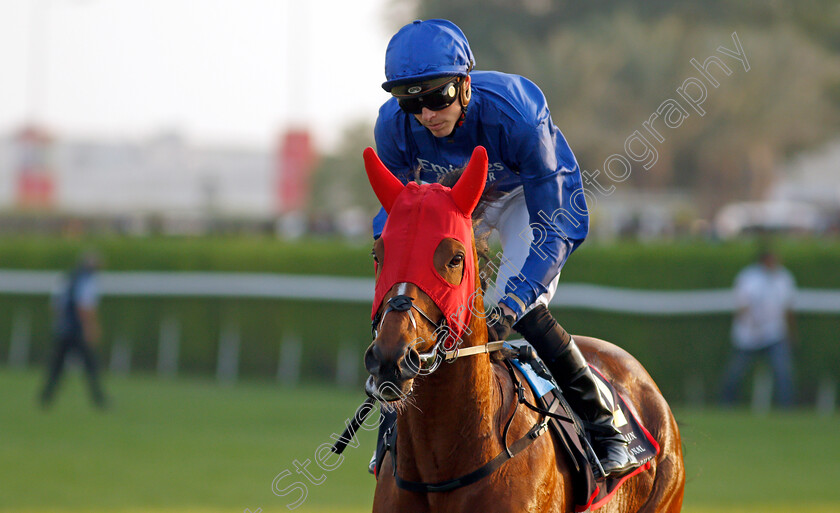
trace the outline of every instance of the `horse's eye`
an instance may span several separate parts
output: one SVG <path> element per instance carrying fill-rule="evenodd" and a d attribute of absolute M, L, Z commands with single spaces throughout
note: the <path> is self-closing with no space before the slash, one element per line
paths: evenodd
<path fill-rule="evenodd" d="M 377 256 L 375 252 L 376 251 L 371 251 L 371 253 L 370 254 L 374 261 L 374 262 L 379 263 L 378 257 Z"/>
<path fill-rule="evenodd" d="M 464 258 L 464 255 L 460 254 L 456 254 L 450 261 L 448 265 L 448 267 L 452 268 L 456 268 L 460 266 L 463 262 Z"/>

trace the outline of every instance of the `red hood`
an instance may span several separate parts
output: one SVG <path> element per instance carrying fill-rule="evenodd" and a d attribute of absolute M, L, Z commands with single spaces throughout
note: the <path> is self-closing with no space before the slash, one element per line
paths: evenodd
<path fill-rule="evenodd" d="M 389 215 L 382 234 L 384 253 L 381 272 L 376 283 L 372 314 L 372 319 L 379 310 L 384 297 L 395 284 L 404 282 L 413 283 L 426 293 L 444 314 L 454 340 L 458 340 L 470 321 L 475 289 L 475 263 L 472 251 L 473 245 L 471 215 L 484 188 L 487 171 L 487 158 L 485 148 L 478 146 L 474 152 L 469 164 L 459 180 L 452 189 L 438 184 L 419 185 L 412 182 L 404 186 L 388 171 L 370 147 L 365 152 L 365 162 L 369 178 L 378 198 Z M 465 260 L 463 277 L 459 285 L 450 284 L 434 268 L 434 253 L 441 241 L 448 238 L 456 239 L 468 249 Z"/>

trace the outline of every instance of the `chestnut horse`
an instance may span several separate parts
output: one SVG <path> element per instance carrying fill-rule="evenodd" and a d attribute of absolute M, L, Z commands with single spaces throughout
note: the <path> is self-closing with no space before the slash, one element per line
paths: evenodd
<path fill-rule="evenodd" d="M 455 217 L 465 214 L 467 223 L 483 189 L 487 171 L 487 158 L 483 148 L 478 147 L 459 181 L 450 189 L 437 184 L 404 186 L 392 176 L 370 147 L 365 152 L 366 169 L 376 195 L 389 215 L 384 234 L 375 243 L 374 252 L 377 263 L 377 297 L 373 308 L 375 337 L 364 358 L 370 375 L 366 389 L 377 399 L 399 410 L 395 458 L 397 476 L 404 481 L 438 483 L 469 474 L 486 464 L 523 436 L 545 417 L 524 407 L 516 409 L 517 397 L 509 371 L 485 352 L 440 363 L 441 338 L 439 329 L 448 315 L 447 297 L 431 292 L 427 282 L 412 278 L 420 268 L 436 273 L 456 291 L 462 278 L 472 291 L 480 290 L 475 247 L 470 227 L 466 242 L 428 222 L 417 231 L 399 229 L 409 240 L 386 237 L 390 224 L 423 222 L 422 209 L 439 213 L 442 203 L 428 205 L 432 192 L 450 195 Z M 373 504 L 373 512 L 573 512 L 571 461 L 553 433 L 544 433 L 525 449 L 484 478 L 456 489 L 423 493 L 398 487 L 391 455 L 385 458 L 379 471 Z M 582 336 L 574 337 L 585 357 L 611 381 L 661 447 L 649 469 L 628 479 L 600 512 L 678 512 L 681 508 L 684 484 L 684 467 L 678 426 L 661 392 L 641 364 L 625 351 L 606 341 Z M 460 332 L 459 350 L 487 345 L 486 319 L 476 313 L 485 311 L 480 292 L 469 295 L 473 314 Z M 398 253 L 406 248 L 387 246 L 396 239 L 411 246 L 408 266 L 394 273 Z M 413 237 L 430 238 L 439 242 L 431 254 L 415 250 Z M 433 361 L 433 369 L 424 369 L 423 362 Z M 512 415 L 506 440 L 502 434 Z"/>

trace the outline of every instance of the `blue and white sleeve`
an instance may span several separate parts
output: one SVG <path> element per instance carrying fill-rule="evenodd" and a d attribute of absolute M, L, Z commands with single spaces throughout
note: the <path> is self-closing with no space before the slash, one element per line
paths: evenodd
<path fill-rule="evenodd" d="M 404 151 L 405 141 L 400 144 L 396 138 L 399 133 L 392 117 L 388 123 L 383 118 L 383 113 L 386 109 L 387 103 L 381 110 L 374 129 L 374 134 L 377 154 L 385 166 L 399 179 L 404 183 L 407 183 L 410 167 L 407 156 Z M 380 237 L 388 216 L 383 207 L 380 209 L 372 222 L 372 229 L 374 240 Z"/>
<path fill-rule="evenodd" d="M 588 232 L 588 212 L 582 191 L 580 170 L 572 152 L 562 134 L 547 115 L 532 132 L 522 134 L 517 156 L 526 204 L 529 214 L 529 226 L 533 234 L 533 239 L 528 256 L 519 274 L 508 281 L 505 288 L 506 295 L 501 301 L 519 315 L 543 294 L 560 271 L 569 255 L 582 243 Z"/>

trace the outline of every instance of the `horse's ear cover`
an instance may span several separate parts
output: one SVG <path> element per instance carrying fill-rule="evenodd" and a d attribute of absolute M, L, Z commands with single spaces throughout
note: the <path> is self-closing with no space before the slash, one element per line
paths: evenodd
<path fill-rule="evenodd" d="M 461 212 L 469 217 L 477 205 L 485 187 L 488 169 L 488 158 L 486 150 L 483 146 L 477 146 L 474 150 L 469 162 L 461 176 L 453 187 L 451 192 L 453 201 L 455 202 Z"/>
<path fill-rule="evenodd" d="M 396 283 L 414 283 L 437 305 L 447 322 L 448 334 L 445 347 L 454 347 L 469 324 L 475 299 L 475 262 L 471 255 L 465 261 L 462 282 L 456 286 L 443 279 L 434 265 L 434 254 L 443 239 L 454 239 L 469 248 L 472 244 L 472 224 L 471 215 L 479 200 L 485 186 L 488 169 L 487 150 L 478 146 L 461 176 L 451 189 L 438 183 L 422 184 L 411 182 L 404 186 L 385 166 L 370 147 L 364 153 L 366 172 L 376 195 L 388 215 L 380 240 L 384 243 L 386 259 L 380 265 L 380 273 L 376 281 L 371 319 L 375 318 L 387 293 Z"/>
<path fill-rule="evenodd" d="M 363 155 L 366 172 L 372 187 L 380 203 L 388 214 L 390 212 L 396 198 L 405 186 L 387 169 L 373 149 L 369 147 L 364 150 Z"/>

